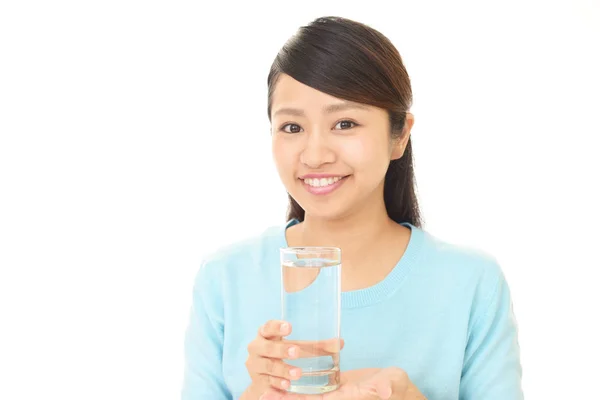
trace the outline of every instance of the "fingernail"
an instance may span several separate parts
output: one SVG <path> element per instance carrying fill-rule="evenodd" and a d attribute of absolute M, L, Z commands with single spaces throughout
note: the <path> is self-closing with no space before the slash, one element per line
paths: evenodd
<path fill-rule="evenodd" d="M 301 374 L 301 370 L 299 369 L 293 369 L 289 371 L 291 372 L 290 373 L 291 377 L 296 378 L 298 378 Z"/>
<path fill-rule="evenodd" d="M 288 323 L 285 323 L 281 324 L 280 328 L 280 332 L 283 334 L 287 333 L 287 332 L 289 328 L 289 324 Z"/>
<path fill-rule="evenodd" d="M 297 353 L 297 349 L 294 347 L 290 347 L 288 350 L 288 355 L 291 357 L 296 357 Z"/>
<path fill-rule="evenodd" d="M 384 399 L 389 399 L 391 396 L 392 392 L 391 387 L 386 387 L 382 389 L 381 398 Z"/>
<path fill-rule="evenodd" d="M 282 388 L 287 389 L 290 385 L 289 381 L 285 380 L 283 380 L 281 384 Z"/>

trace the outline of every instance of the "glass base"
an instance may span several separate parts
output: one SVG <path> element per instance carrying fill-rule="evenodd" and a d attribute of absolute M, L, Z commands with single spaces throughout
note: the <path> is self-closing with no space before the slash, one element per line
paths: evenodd
<path fill-rule="evenodd" d="M 311 386 L 291 385 L 287 392 L 302 394 L 308 394 L 306 395 L 315 394 L 321 394 L 329 392 L 336 390 L 340 386 L 337 384 L 332 385 L 320 386 Z"/>
<path fill-rule="evenodd" d="M 339 377 L 340 373 L 337 367 L 330 370 L 306 373 L 305 371 L 299 380 L 292 380 L 288 392 L 300 394 L 322 394 L 336 390 L 339 386 Z"/>

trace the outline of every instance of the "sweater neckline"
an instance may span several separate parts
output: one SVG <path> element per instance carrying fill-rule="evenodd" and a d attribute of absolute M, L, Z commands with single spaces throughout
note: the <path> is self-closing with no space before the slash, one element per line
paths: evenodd
<path fill-rule="evenodd" d="M 422 249 L 424 240 L 424 231 L 408 222 L 404 222 L 400 224 L 407 227 L 411 230 L 411 233 L 407 247 L 403 255 L 391 271 L 380 281 L 369 287 L 356 290 L 342 292 L 341 297 L 341 307 L 345 309 L 365 307 L 375 304 L 382 301 L 390 296 L 398 290 L 410 272 L 416 265 Z M 296 219 L 291 219 L 280 229 L 280 247 L 289 247 L 286 237 L 286 229 L 300 222 Z M 342 260 L 342 269 L 343 267 L 343 258 Z"/>

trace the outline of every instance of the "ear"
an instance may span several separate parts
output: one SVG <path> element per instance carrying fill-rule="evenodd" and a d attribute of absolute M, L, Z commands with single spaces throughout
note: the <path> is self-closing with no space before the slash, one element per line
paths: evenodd
<path fill-rule="evenodd" d="M 401 136 L 393 140 L 393 146 L 391 156 L 391 160 L 395 160 L 401 158 L 403 155 L 409 139 L 414 122 L 414 115 L 407 111 L 405 124 Z"/>

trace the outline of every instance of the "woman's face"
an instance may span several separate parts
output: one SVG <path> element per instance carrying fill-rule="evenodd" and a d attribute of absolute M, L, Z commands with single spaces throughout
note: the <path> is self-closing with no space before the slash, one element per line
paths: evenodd
<path fill-rule="evenodd" d="M 379 108 L 346 101 L 321 92 L 299 82 L 287 75 L 281 74 L 273 93 L 271 112 L 272 146 L 274 159 L 280 177 L 288 192 L 305 211 L 307 215 L 329 219 L 342 217 L 366 206 L 383 204 L 383 185 L 386 172 L 391 160 L 402 156 L 409 134 L 403 134 L 399 140 L 391 140 L 388 111 Z M 407 122 L 405 132 L 409 132 L 412 125 L 412 114 Z"/>

